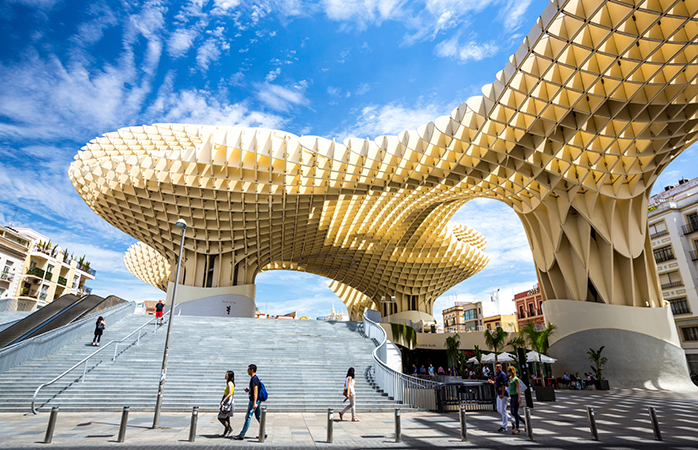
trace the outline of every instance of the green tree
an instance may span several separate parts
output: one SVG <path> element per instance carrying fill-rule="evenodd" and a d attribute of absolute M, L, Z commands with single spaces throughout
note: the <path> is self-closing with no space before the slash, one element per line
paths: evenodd
<path fill-rule="evenodd" d="M 482 363 L 482 355 L 483 357 L 482 351 L 479 347 L 479 345 L 475 345 L 474 348 L 475 357 L 478 364 L 479 365 L 483 364 Z"/>
<path fill-rule="evenodd" d="M 498 359 L 497 355 L 506 345 L 506 339 L 509 334 L 500 327 L 498 327 L 493 331 L 489 330 L 485 330 L 484 335 L 486 344 L 488 348 L 494 351 L 495 355 L 495 364 L 498 363 Z"/>
<path fill-rule="evenodd" d="M 446 339 L 447 354 L 451 360 L 453 367 L 460 367 L 461 352 L 460 351 L 460 339 L 458 334 L 454 334 Z"/>
<path fill-rule="evenodd" d="M 540 354 L 547 355 L 549 348 L 549 338 L 555 333 L 556 329 L 555 324 L 550 323 L 542 330 L 538 330 L 532 322 L 529 321 L 522 327 L 521 332 L 532 349 Z M 542 364 L 541 366 L 539 375 L 542 377 Z"/>
<path fill-rule="evenodd" d="M 518 348 L 525 348 L 525 344 L 526 346 L 525 340 L 523 336 L 519 334 L 520 335 L 510 338 L 506 345 L 507 347 L 511 347 L 513 354 L 515 360 L 520 363 L 518 360 Z"/>

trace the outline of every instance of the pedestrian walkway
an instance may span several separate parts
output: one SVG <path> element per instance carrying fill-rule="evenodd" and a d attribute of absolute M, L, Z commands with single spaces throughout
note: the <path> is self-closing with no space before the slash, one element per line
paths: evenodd
<path fill-rule="evenodd" d="M 524 430 L 520 435 L 495 432 L 499 426 L 499 415 L 494 412 L 468 412 L 467 417 L 467 442 L 461 442 L 458 415 L 416 411 L 401 411 L 402 443 L 395 443 L 394 413 L 362 413 L 360 422 L 340 421 L 335 409 L 333 427 L 333 444 L 327 444 L 327 413 L 267 413 L 268 440 L 261 444 L 256 437 L 260 426 L 253 420 L 247 440 L 239 442 L 217 436 L 223 430 L 214 413 L 200 413 L 195 443 L 188 442 L 190 415 L 181 413 L 167 413 L 161 417 L 161 429 L 152 430 L 152 413 L 131 413 L 124 443 L 117 443 L 120 414 L 101 412 L 60 412 L 52 443 L 41 447 L 56 449 L 110 447 L 155 449 L 174 448 L 210 449 L 221 448 L 260 448 L 275 449 L 328 448 L 501 448 L 508 445 L 523 449 L 558 449 L 581 448 L 616 449 L 639 448 L 694 449 L 698 447 L 698 430 L 695 426 L 695 399 L 677 399 L 640 395 L 630 397 L 623 393 L 589 392 L 558 392 L 558 402 L 536 403 L 532 410 L 533 442 L 528 441 Z M 37 448 L 43 441 L 50 414 L 34 415 L 3 412 L 0 416 L 0 448 Z M 655 441 L 646 406 L 656 407 L 664 442 Z M 585 406 L 594 406 L 600 441 L 591 441 Z M 234 433 L 240 430 L 245 416 L 239 407 L 232 421 Z"/>

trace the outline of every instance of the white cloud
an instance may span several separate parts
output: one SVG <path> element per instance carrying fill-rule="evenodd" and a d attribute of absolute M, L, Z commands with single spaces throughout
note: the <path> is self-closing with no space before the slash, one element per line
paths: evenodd
<path fill-rule="evenodd" d="M 399 103 L 391 103 L 383 106 L 371 105 L 363 107 L 359 113 L 356 123 L 337 133 L 338 140 L 353 137 L 363 138 L 368 137 L 373 138 L 383 135 L 396 135 L 406 130 L 415 129 L 433 120 L 444 113 L 447 109 L 438 105 L 419 105 L 409 108 Z"/>
<path fill-rule="evenodd" d="M 515 30 L 521 26 L 523 17 L 526 11 L 533 0 L 510 0 L 504 9 L 502 9 L 503 15 L 502 19 L 506 31 L 510 32 Z"/>
<path fill-rule="evenodd" d="M 203 72 L 207 71 L 211 62 L 215 62 L 219 59 L 221 54 L 217 39 L 209 39 L 201 46 L 197 50 L 197 54 L 196 59 L 197 65 Z"/>
<path fill-rule="evenodd" d="M 308 101 L 304 94 L 307 84 L 304 80 L 290 88 L 268 83 L 258 83 L 254 85 L 258 89 L 257 95 L 258 99 L 273 109 L 280 111 L 285 111 L 295 105 L 306 105 Z"/>
<path fill-rule="evenodd" d="M 460 41 L 460 35 L 457 34 L 452 37 L 437 44 L 434 51 L 437 57 L 446 57 L 454 59 L 460 63 L 464 63 L 470 60 L 477 61 L 493 56 L 500 50 L 499 46 L 496 42 L 492 41 L 484 43 L 479 43 L 473 40 L 470 40 L 461 44 Z"/>
<path fill-rule="evenodd" d="M 185 56 L 191 47 L 197 34 L 194 30 L 180 29 L 171 34 L 167 44 L 168 54 L 174 58 Z"/>
<path fill-rule="evenodd" d="M 379 24 L 387 20 L 400 20 L 406 17 L 404 6 L 407 3 L 403 0 L 323 0 L 321 3 L 325 13 L 331 20 L 346 22 L 354 22 L 359 29 L 365 29 L 368 25 Z"/>
<path fill-rule="evenodd" d="M 360 84 L 355 93 L 360 96 L 361 95 L 363 95 L 369 92 L 370 91 L 370 87 L 367 83 L 364 83 Z"/>
<path fill-rule="evenodd" d="M 208 92 L 201 90 L 194 90 L 172 91 L 171 82 L 166 81 L 158 92 L 157 98 L 148 109 L 144 115 L 151 122 L 182 123 L 194 123 L 212 125 L 217 125 L 272 128 L 277 129 L 282 128 L 287 121 L 279 116 L 251 110 L 245 103 L 238 103 L 232 104 L 219 100 Z"/>
<path fill-rule="evenodd" d="M 240 4 L 240 0 L 214 0 L 214 13 L 218 13 L 222 14 L 226 13 Z"/>
<path fill-rule="evenodd" d="M 281 69 L 277 67 L 276 69 L 271 71 L 266 75 L 265 79 L 267 82 L 271 82 L 275 80 L 280 74 L 281 73 Z"/>

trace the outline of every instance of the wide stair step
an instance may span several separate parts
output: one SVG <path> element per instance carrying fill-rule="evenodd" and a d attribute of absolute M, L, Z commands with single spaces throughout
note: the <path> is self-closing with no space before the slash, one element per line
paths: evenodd
<path fill-rule="evenodd" d="M 163 403 L 163 411 L 187 411 L 196 405 L 204 411 L 216 410 L 225 386 L 224 376 L 227 370 L 234 370 L 236 377 L 235 403 L 238 410 L 245 410 L 248 399 L 244 389 L 250 381 L 246 371 L 248 364 L 255 363 L 270 396 L 266 404 L 270 411 L 289 412 L 320 412 L 345 406 L 341 393 L 347 368 L 354 367 L 356 374 L 357 409 L 364 412 L 392 411 L 397 405 L 371 386 L 365 377 L 366 370 L 373 365 L 372 352 L 376 344 L 357 333 L 361 324 L 356 322 L 294 321 L 231 318 L 176 316 L 173 323 Z M 149 325 L 142 330 L 139 346 L 135 343 L 137 334 L 119 345 L 117 358 L 113 362 L 114 348 L 110 346 L 89 360 L 85 378 L 81 380 L 84 368 L 83 364 L 55 383 L 42 389 L 37 397 L 36 405 L 44 411 L 58 405 L 66 411 L 114 411 L 126 406 L 135 411 L 153 411 L 160 377 L 166 328 Z M 91 345 L 92 337 L 90 333 L 43 359 L 30 360 L 0 375 L 0 412 L 28 412 L 34 392 L 39 385 L 49 381 L 98 349 Z M 153 317 L 133 315 L 108 325 L 101 342 L 103 346 L 111 340 L 121 339 Z"/>

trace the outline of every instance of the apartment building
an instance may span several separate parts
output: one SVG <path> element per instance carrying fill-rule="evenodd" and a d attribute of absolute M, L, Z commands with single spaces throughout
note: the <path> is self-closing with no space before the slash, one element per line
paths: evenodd
<path fill-rule="evenodd" d="M 482 308 L 482 302 L 473 303 L 461 302 L 456 302 L 454 306 L 443 310 L 442 314 L 444 323 L 444 330 L 447 332 L 465 332 L 476 331 L 483 332 L 484 327 Z"/>
<path fill-rule="evenodd" d="M 542 310 L 542 296 L 538 283 L 532 289 L 519 293 L 514 296 L 518 329 L 521 329 L 527 322 L 531 321 L 538 330 L 545 328 L 545 322 Z"/>
<path fill-rule="evenodd" d="M 16 310 L 14 298 L 21 280 L 20 274 L 31 245 L 31 242 L 11 228 L 0 226 L 0 311 Z"/>
<path fill-rule="evenodd" d="M 90 289 L 85 286 L 86 281 L 95 279 L 96 272 L 83 257 L 75 258 L 65 249 L 61 249 L 59 245 L 52 243 L 49 238 L 29 228 L 18 228 L 0 227 L 0 264 L 2 271 L 0 277 L 10 280 L 6 288 L 0 295 L 0 308 L 6 310 L 33 311 L 66 294 L 83 295 L 90 293 Z M 5 288 L 1 280 L 0 289 Z"/>
<path fill-rule="evenodd" d="M 494 331 L 498 328 L 501 328 L 508 333 L 517 332 L 520 330 L 519 329 L 516 315 L 510 314 L 499 314 L 497 315 L 491 316 L 484 318 L 484 327 L 488 330 Z"/>
<path fill-rule="evenodd" d="M 681 342 L 686 354 L 689 366 L 692 371 L 698 372 L 698 294 L 697 290 L 698 280 L 698 177 L 691 180 L 682 179 L 675 185 L 666 187 L 664 191 L 650 198 L 648 209 L 649 228 L 651 243 L 658 270 L 663 297 L 671 306 Z"/>

